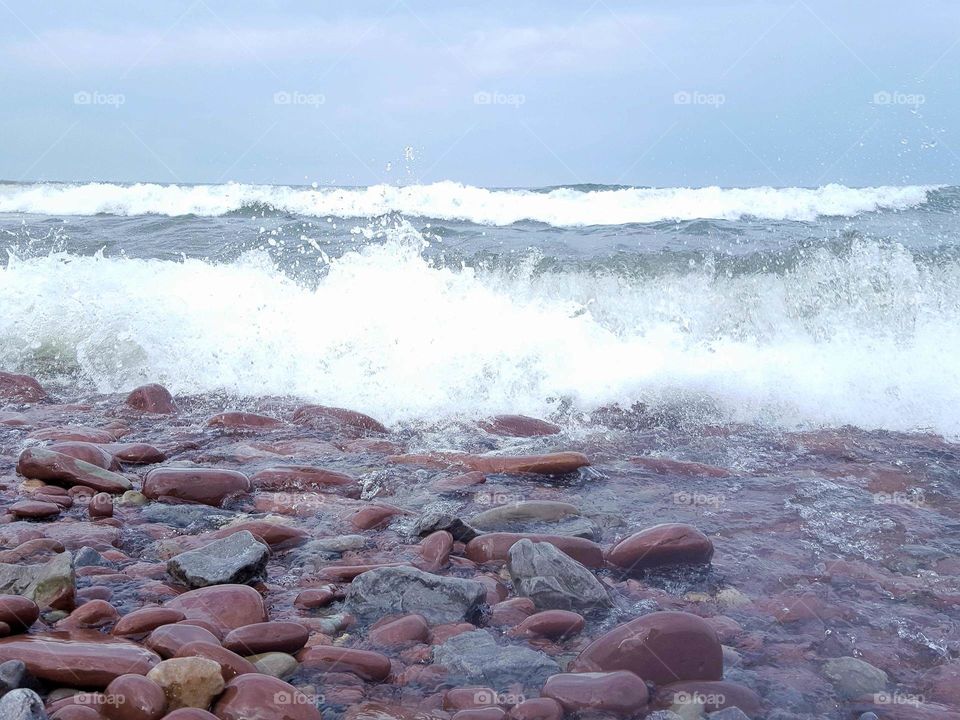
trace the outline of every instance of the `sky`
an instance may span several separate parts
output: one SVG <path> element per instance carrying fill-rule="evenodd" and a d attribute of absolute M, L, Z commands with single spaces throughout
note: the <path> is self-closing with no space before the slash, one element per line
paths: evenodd
<path fill-rule="evenodd" d="M 960 183 L 960 3 L 950 0 L 852 2 L 821 0 L 731 2 L 702 0 L 473 2 L 405 0 L 330 2 L 179 0 L 152 3 L 106 0 L 44 3 L 33 0 L 0 0 L 0 179 L 11 181 L 228 182 L 337 185 L 406 184 L 450 180 L 491 187 L 535 187 L 589 183 L 667 186 L 792 186 Z"/>

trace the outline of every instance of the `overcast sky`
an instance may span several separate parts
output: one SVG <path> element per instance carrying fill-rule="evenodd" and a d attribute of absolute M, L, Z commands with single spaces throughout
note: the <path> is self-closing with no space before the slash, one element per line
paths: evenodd
<path fill-rule="evenodd" d="M 409 0 L 330 2 L 175 0 L 153 3 L 107 0 L 64 2 L 0 0 L 0 178 L 10 180 L 82 180 L 363 184 L 427 182 L 448 179 L 485 186 L 537 186 L 593 182 L 667 186 L 959 183 L 960 153 L 960 1 L 943 0 L 853 2 L 814 0 L 749 2 L 701 1 L 466 2 Z"/>

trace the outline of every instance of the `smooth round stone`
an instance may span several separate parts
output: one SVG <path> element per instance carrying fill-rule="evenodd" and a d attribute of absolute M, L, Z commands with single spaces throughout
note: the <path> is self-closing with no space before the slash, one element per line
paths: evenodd
<path fill-rule="evenodd" d="M 297 658 L 304 667 L 319 670 L 323 672 L 350 672 L 365 680 L 376 682 L 382 682 L 389 676 L 391 669 L 390 661 L 386 656 L 375 652 L 335 646 L 321 646 L 308 647 L 300 653 Z"/>
<path fill-rule="evenodd" d="M 229 683 L 214 707 L 214 714 L 221 720 L 303 720 L 322 720 L 321 714 L 311 699 L 289 684 L 276 678 L 260 674 L 250 674 L 237 677 Z"/>
<path fill-rule="evenodd" d="M 112 443 L 104 446 L 104 449 L 111 453 L 117 461 L 132 464 L 152 464 L 162 462 L 166 459 L 166 455 L 154 446 L 144 443 Z"/>
<path fill-rule="evenodd" d="M 61 508 L 57 503 L 34 500 L 24 500 L 11 504 L 8 509 L 16 518 L 41 519 L 59 515 Z"/>
<path fill-rule="evenodd" d="M 584 618 L 579 614 L 571 611 L 561 610 L 547 610 L 530 616 L 521 622 L 515 629 L 515 634 L 519 635 L 538 636 L 556 640 L 576 635 L 581 632 L 585 624 Z"/>
<path fill-rule="evenodd" d="M 223 691 L 224 685 L 220 666 L 214 661 L 199 657 L 186 657 L 165 660 L 148 672 L 146 677 L 163 688 L 167 701 L 168 709 L 173 710 L 185 707 L 206 709 L 217 696 Z"/>
<path fill-rule="evenodd" d="M 74 504 L 74 498 L 69 494 L 62 495 L 48 494 L 45 491 L 34 495 L 32 500 L 36 502 L 56 505 L 61 510 L 69 510 Z"/>
<path fill-rule="evenodd" d="M 140 492 L 135 490 L 130 490 L 123 493 L 119 501 L 120 505 L 128 505 L 141 506 L 147 504 L 150 500 Z"/>
<path fill-rule="evenodd" d="M 526 700 L 516 705 L 508 711 L 508 717 L 512 720 L 562 720 L 564 713 L 562 706 L 552 698 L 541 697 Z"/>
<path fill-rule="evenodd" d="M 183 619 L 176 624 L 181 625 L 186 625 L 198 627 L 203 629 L 215 636 L 217 639 L 218 643 L 222 643 L 222 640 L 225 634 L 219 628 L 208 621 L 199 619 Z"/>
<path fill-rule="evenodd" d="M 667 684 L 657 688 L 653 701 L 657 706 L 665 708 L 690 704 L 702 706 L 704 712 L 710 713 L 733 707 L 740 708 L 747 716 L 754 717 L 759 714 L 762 703 L 760 696 L 749 688 L 729 681 L 685 681 Z"/>
<path fill-rule="evenodd" d="M 76 608 L 68 617 L 59 624 L 66 627 L 85 628 L 97 628 L 112 624 L 120 617 L 117 611 L 108 601 L 100 599 L 93 599 Z"/>
<path fill-rule="evenodd" d="M 443 697 L 442 705 L 445 710 L 456 711 L 480 707 L 498 706 L 498 694 L 493 688 L 476 686 L 477 687 L 466 687 L 454 688 L 446 692 Z"/>
<path fill-rule="evenodd" d="M 380 528 L 388 524 L 391 518 L 404 512 L 398 508 L 382 505 L 372 505 L 363 508 L 355 513 L 350 518 L 351 523 L 357 530 L 367 530 Z"/>
<path fill-rule="evenodd" d="M 0 621 L 8 625 L 13 633 L 25 632 L 39 617 L 39 607 L 30 599 L 20 595 L 0 595 Z"/>
<path fill-rule="evenodd" d="M 296 597 L 294 601 L 294 606 L 303 609 L 314 609 L 329 606 L 337 597 L 337 593 L 332 589 L 322 588 L 324 589 L 309 589 L 301 591 Z"/>
<path fill-rule="evenodd" d="M 175 413 L 177 409 L 172 396 L 168 390 L 159 384 L 148 384 L 139 387 L 130 392 L 126 399 L 126 404 L 132 408 L 144 412 L 158 414 L 170 414 Z"/>
<path fill-rule="evenodd" d="M 513 437 L 537 437 L 558 434 L 561 430 L 560 426 L 543 420 L 522 415 L 497 415 L 477 423 L 480 428 L 491 434 Z"/>
<path fill-rule="evenodd" d="M 581 453 L 575 452 L 559 452 L 543 455 L 521 456 L 465 456 L 464 461 L 472 470 L 490 473 L 530 473 L 548 475 L 561 475 L 576 472 L 579 468 L 591 465 L 589 459 Z"/>
<path fill-rule="evenodd" d="M 429 627 L 422 615 L 416 614 L 410 614 L 372 627 L 368 635 L 369 640 L 376 645 L 391 646 L 407 644 L 415 642 L 427 642 L 429 635 Z"/>
<path fill-rule="evenodd" d="M 212 660 L 220 665 L 222 677 L 226 683 L 236 676 L 257 671 L 253 664 L 239 655 L 221 646 L 205 642 L 191 642 L 181 647 L 174 657 L 200 657 Z"/>
<path fill-rule="evenodd" d="M 721 644 L 714 629 L 700 617 L 688 613 L 667 611 L 652 613 L 617 626 L 588 645 L 568 667 L 570 672 L 594 672 L 624 670 L 632 671 L 645 680 L 657 684 L 665 684 L 681 680 L 720 680 L 723 672 Z"/>
<path fill-rule="evenodd" d="M 251 486 L 248 478 L 241 473 L 232 470 L 190 467 L 161 467 L 149 471 L 143 480 L 142 491 L 145 496 L 152 499 L 167 497 L 219 507 L 225 499 L 236 494 L 249 492 Z"/>
<path fill-rule="evenodd" d="M 706 564 L 710 562 L 714 552 L 712 541 L 705 535 L 691 525 L 680 523 L 666 523 L 643 530 L 628 537 L 615 545 L 607 554 L 607 560 L 610 564 L 628 572 L 639 571 L 649 568 L 680 564 Z"/>
<path fill-rule="evenodd" d="M 95 709 L 89 706 L 75 705 L 69 705 L 53 714 L 51 720 L 103 720 L 103 716 Z"/>
<path fill-rule="evenodd" d="M 132 636 L 149 633 L 161 626 L 178 622 L 185 619 L 185 615 L 180 611 L 168 608 L 158 607 L 151 607 L 134 611 L 120 618 L 111 634 L 118 636 Z"/>
<path fill-rule="evenodd" d="M 542 695 L 554 699 L 560 703 L 567 712 L 575 713 L 585 710 L 595 710 L 625 716 L 634 714 L 645 708 L 649 699 L 648 690 L 643 680 L 632 672 L 622 670 L 611 672 L 583 673 L 566 673 L 550 676 L 541 690 Z"/>
<path fill-rule="evenodd" d="M 246 412 L 228 411 L 212 416 L 207 422 L 207 427 L 220 427 L 230 429 L 276 429 L 284 426 L 285 422 L 269 416 Z"/>
<path fill-rule="evenodd" d="M 299 665 L 295 657 L 286 653 L 274 652 L 265 653 L 248 656 L 246 660 L 250 662 L 257 672 L 282 679 L 295 673 Z"/>
<path fill-rule="evenodd" d="M 237 628 L 256 623 L 266 622 L 268 618 L 262 597 L 257 591 L 247 585 L 217 585 L 186 592 L 166 602 L 164 607 L 180 611 L 189 619 L 203 620 L 217 627 L 224 635 Z"/>
<path fill-rule="evenodd" d="M 509 550 L 515 543 L 523 539 L 528 539 L 535 543 L 545 542 L 551 544 L 580 563 L 589 568 L 599 568 L 604 566 L 603 552 L 599 545 L 585 538 L 532 533 L 518 533 L 497 532 L 480 535 L 466 545 L 466 557 L 478 564 L 493 562 L 506 562 L 509 556 Z"/>
<path fill-rule="evenodd" d="M 515 597 L 492 605 L 490 611 L 489 624 L 498 627 L 512 627 L 518 625 L 536 612 L 536 607 L 531 599 L 524 597 Z"/>
<path fill-rule="evenodd" d="M 108 685 L 105 691 L 105 701 L 101 712 L 110 720 L 158 720 L 163 717 L 167 707 L 166 697 L 162 688 L 144 676 L 128 674 L 118 677 Z"/>
<path fill-rule="evenodd" d="M 46 399 L 47 395 L 40 383 L 33 377 L 21 374 L 0 371 L 0 398 L 20 402 L 33 403 Z"/>
<path fill-rule="evenodd" d="M 344 492 L 352 496 L 359 496 L 359 484 L 356 479 L 346 474 L 311 466 L 290 465 L 267 468 L 256 473 L 251 478 L 251 482 L 254 487 L 264 490 L 282 491 L 287 490 L 306 490 Z"/>
<path fill-rule="evenodd" d="M 180 708 L 164 716 L 163 720 L 219 720 L 215 715 L 208 711 L 196 708 Z"/>
<path fill-rule="evenodd" d="M 18 635 L 0 640 L 0 662 L 16 659 L 24 662 L 31 674 L 40 679 L 71 686 L 103 688 L 118 676 L 129 673 L 145 674 L 161 660 L 156 654 L 133 643 L 105 635 L 93 630 L 72 630 L 68 632 L 52 632 L 26 636 Z"/>
<path fill-rule="evenodd" d="M 380 422 L 368 415 L 348 409 L 318 405 L 306 405 L 295 410 L 292 419 L 294 423 L 319 425 L 329 427 L 333 429 L 340 429 L 336 426 L 345 426 L 368 432 L 387 433 L 388 429 Z"/>
<path fill-rule="evenodd" d="M 119 467 L 112 454 L 97 444 L 77 441 L 70 441 L 52 444 L 49 449 L 102 468 L 108 470 L 114 470 Z"/>
<path fill-rule="evenodd" d="M 304 647 L 309 637 L 307 629 L 298 623 L 290 622 L 265 622 L 248 625 L 231 631 L 225 636 L 222 644 L 225 648 L 242 655 L 250 655 L 275 651 L 276 652 L 295 653 Z"/>
<path fill-rule="evenodd" d="M 429 534 L 420 544 L 420 552 L 427 569 L 435 570 L 443 567 L 447 565 L 453 546 L 453 536 L 448 531 L 440 530 Z"/>
<path fill-rule="evenodd" d="M 88 505 L 88 512 L 92 518 L 105 518 L 112 517 L 114 512 L 112 496 L 106 493 L 98 493 L 92 497 Z"/>
<path fill-rule="evenodd" d="M 219 645 L 220 643 L 217 637 L 206 629 L 195 625 L 185 624 L 168 624 L 157 628 L 147 637 L 143 644 L 165 659 L 174 657 L 181 648 L 190 643 L 201 642 Z"/>

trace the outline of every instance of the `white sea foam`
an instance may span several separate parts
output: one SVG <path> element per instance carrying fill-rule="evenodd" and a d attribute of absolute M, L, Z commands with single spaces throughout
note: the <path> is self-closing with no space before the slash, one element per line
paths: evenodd
<path fill-rule="evenodd" d="M 10 185 L 0 186 L 0 212 L 85 216 L 103 213 L 128 216 L 150 214 L 173 216 L 189 215 L 216 216 L 259 204 L 302 215 L 368 218 L 394 212 L 413 217 L 467 221 L 490 225 L 505 225 L 526 220 L 566 227 L 699 219 L 703 218 L 733 220 L 748 216 L 766 219 L 811 221 L 821 216 L 851 216 L 879 210 L 900 210 L 925 203 L 930 188 L 921 186 L 852 188 L 833 184 L 813 189 L 760 187 L 741 189 L 706 188 L 616 189 L 584 190 L 561 187 L 544 193 L 527 190 L 492 190 L 449 182 L 401 187 L 381 185 L 358 189 L 310 188 L 237 184 L 187 186 L 148 184 L 122 185 L 103 183 Z"/>
<path fill-rule="evenodd" d="M 584 410 L 613 402 L 675 402 L 681 398 L 709 398 L 732 420 L 796 424 L 847 424 L 903 430 L 931 428 L 952 436 L 960 434 L 960 265 L 921 266 L 902 248 L 860 241 L 842 258 L 823 249 L 788 274 L 757 273 L 731 277 L 704 267 L 687 273 L 637 280 L 579 274 L 537 275 L 520 270 L 487 273 L 434 267 L 421 256 L 420 238 L 409 227 L 401 236 L 337 258 L 316 289 L 295 284 L 258 251 L 230 264 L 55 255 L 12 261 L 0 274 L 0 367 L 75 372 L 102 391 L 123 391 L 146 381 L 161 381 L 177 393 L 221 391 L 252 395 L 287 394 L 371 412 L 389 421 L 496 412 L 548 413 L 565 397 Z"/>

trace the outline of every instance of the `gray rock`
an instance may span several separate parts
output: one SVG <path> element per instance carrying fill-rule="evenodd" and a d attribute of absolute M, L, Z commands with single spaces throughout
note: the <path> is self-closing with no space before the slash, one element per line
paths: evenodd
<path fill-rule="evenodd" d="M 76 554 L 74 558 L 74 567 L 88 567 L 92 566 L 103 567 L 114 567 L 114 563 L 106 559 L 97 551 L 91 547 L 85 546 L 80 549 Z"/>
<path fill-rule="evenodd" d="M 534 543 L 526 538 L 517 542 L 510 548 L 507 567 L 518 595 L 530 598 L 538 609 L 559 609 L 581 611 L 588 611 L 611 605 L 609 594 L 591 571 L 549 543 Z"/>
<path fill-rule="evenodd" d="M 35 687 L 36 682 L 29 673 L 24 663 L 19 660 L 11 660 L 6 662 L 0 663 L 0 697 L 13 690 L 26 687 Z"/>
<path fill-rule="evenodd" d="M 233 514 L 203 505 L 185 504 L 173 504 L 154 502 L 142 507 L 141 516 L 147 521 L 179 528 L 186 528 L 195 524 L 204 527 L 218 526 L 231 518 Z"/>
<path fill-rule="evenodd" d="M 877 693 L 885 689 L 888 681 L 887 674 L 883 671 L 864 661 L 851 657 L 842 657 L 829 660 L 823 665 L 823 672 L 833 685 L 838 694 L 845 698 L 855 698 L 859 696 Z"/>
<path fill-rule="evenodd" d="M 751 718 L 738 707 L 728 707 L 721 710 L 709 713 L 707 716 L 710 720 L 751 720 Z"/>
<path fill-rule="evenodd" d="M 557 663 L 547 655 L 524 646 L 512 645 L 499 645 L 490 634 L 481 629 L 454 636 L 434 649 L 433 657 L 434 663 L 445 667 L 454 682 L 489 687 L 498 690 L 504 690 L 515 684 L 530 688 L 540 688 L 549 676 L 561 672 Z"/>
<path fill-rule="evenodd" d="M 670 710 L 658 710 L 646 716 L 645 720 L 682 720 L 682 717 L 676 713 Z"/>
<path fill-rule="evenodd" d="M 878 715 L 873 712 L 865 712 L 860 715 L 858 720 L 880 720 Z"/>
<path fill-rule="evenodd" d="M 356 577 L 350 585 L 347 594 L 346 609 L 363 622 L 370 622 L 387 615 L 399 613 L 420 613 L 431 625 L 475 620 L 485 601 L 486 592 L 484 586 L 477 581 L 458 578 L 442 577 L 410 567 L 385 567 L 368 571 Z"/>
<path fill-rule="evenodd" d="M 367 547 L 369 540 L 361 535 L 342 535 L 332 537 L 317 539 L 304 544 L 299 548 L 299 552 L 304 553 L 316 553 L 341 554 L 346 551 L 361 550 Z"/>
<path fill-rule="evenodd" d="M 75 590 L 75 578 L 72 553 L 65 552 L 57 555 L 45 563 L 33 565 L 7 564 L 0 563 L 0 594 L 11 594 L 22 595 L 32 600 L 42 609 L 53 604 L 61 605 L 72 600 Z"/>
<path fill-rule="evenodd" d="M 167 571 L 171 576 L 192 588 L 197 588 L 220 584 L 244 584 L 264 579 L 266 563 L 269 557 L 269 550 L 248 531 L 244 530 L 215 541 L 198 549 L 182 553 L 170 559 L 167 564 Z"/>
<path fill-rule="evenodd" d="M 474 527 L 485 530 L 501 530 L 513 523 L 530 521 L 553 522 L 580 514 L 578 508 L 572 504 L 553 501 L 521 501 L 496 506 L 469 518 L 468 522 Z"/>
<path fill-rule="evenodd" d="M 444 512 L 433 510 L 426 513 L 417 520 L 410 532 L 416 536 L 424 536 L 436 531 L 443 530 L 450 532 L 455 541 L 466 543 L 481 534 L 471 526 L 460 519 Z"/>
<path fill-rule="evenodd" d="M 36 693 L 28 689 L 19 689 L 9 692 L 0 699 L 0 719 L 5 720 L 49 720 L 42 701 Z"/>

